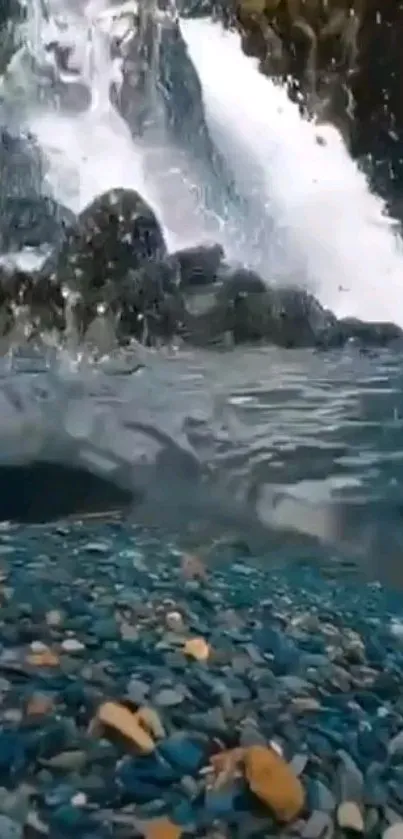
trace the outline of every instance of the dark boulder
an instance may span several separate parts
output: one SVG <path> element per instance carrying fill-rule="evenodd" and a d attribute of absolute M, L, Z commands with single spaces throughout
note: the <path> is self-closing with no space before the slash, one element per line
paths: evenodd
<path fill-rule="evenodd" d="M 59 280 L 63 279 L 72 288 L 81 291 L 87 288 L 101 288 L 108 283 L 121 281 L 129 270 L 136 270 L 145 263 L 163 259 L 167 252 L 162 230 L 154 211 L 136 191 L 122 188 L 110 190 L 95 198 L 80 214 L 75 225 L 71 228 L 59 253 L 57 271 Z"/>
<path fill-rule="evenodd" d="M 55 246 L 60 244 L 69 228 L 74 224 L 76 216 L 72 212 L 50 197 L 42 195 L 26 197 L 5 196 L 2 201 L 0 224 L 0 251 L 20 250 L 27 246 L 35 248 L 45 245 Z"/>
<path fill-rule="evenodd" d="M 224 250 L 222 246 L 218 244 L 212 244 L 210 245 L 199 245 L 182 249 L 173 253 L 169 258 L 173 267 L 176 264 L 178 271 L 180 284 L 181 288 L 186 289 L 190 287 L 208 285 L 215 282 L 218 278 L 224 257 Z"/>
<path fill-rule="evenodd" d="M 3 213 L 3 208 L 10 197 L 36 198 L 41 192 L 45 168 L 42 155 L 34 139 L 28 134 L 22 134 L 14 133 L 5 128 L 0 128 L 0 181 L 1 185 L 0 204 L 0 218 Z"/>
<path fill-rule="evenodd" d="M 349 318 L 345 317 L 337 322 L 337 327 L 334 332 L 333 343 L 343 345 L 350 341 L 354 341 L 364 347 L 384 347 L 403 343 L 403 330 L 398 326 L 392 323 L 384 322 L 367 322 L 354 318 Z"/>

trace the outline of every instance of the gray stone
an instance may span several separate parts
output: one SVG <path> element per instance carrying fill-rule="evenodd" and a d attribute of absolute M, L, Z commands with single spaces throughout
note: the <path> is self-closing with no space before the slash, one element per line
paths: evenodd
<path fill-rule="evenodd" d="M 12 819 L 5 815 L 0 815 L 0 835 L 1 839 L 22 839 L 23 833 L 23 826 Z"/>
<path fill-rule="evenodd" d="M 81 769 L 85 764 L 87 760 L 87 756 L 85 752 L 80 750 L 73 750 L 60 753 L 46 760 L 41 761 L 42 765 L 52 769 L 58 769 L 68 771 L 73 771 Z"/>
<path fill-rule="evenodd" d="M 336 810 L 337 803 L 335 797 L 327 786 L 323 782 L 318 779 L 313 780 L 311 785 L 315 799 L 315 806 L 321 811 L 332 813 Z"/>
<path fill-rule="evenodd" d="M 399 821 L 390 826 L 384 831 L 382 839 L 403 839 L 403 821 Z"/>
<path fill-rule="evenodd" d="M 154 704 L 159 707 L 173 707 L 178 705 L 182 703 L 186 696 L 186 691 L 183 687 L 181 688 L 164 688 L 157 692 L 153 698 Z"/>
<path fill-rule="evenodd" d="M 242 747 L 247 747 L 259 745 L 260 746 L 267 746 L 267 741 L 263 734 L 259 730 L 256 724 L 255 724 L 249 719 L 241 728 L 239 740 L 239 745 Z"/>
<path fill-rule="evenodd" d="M 333 820 L 331 818 L 328 813 L 317 811 L 313 811 L 310 817 L 304 826 L 300 834 L 301 839 L 329 839 L 333 836 L 334 830 Z"/>
<path fill-rule="evenodd" d="M 388 746 L 388 750 L 390 755 L 399 754 L 403 752 L 403 730 L 390 740 Z"/>
<path fill-rule="evenodd" d="M 144 704 L 148 695 L 150 687 L 146 682 L 139 680 L 135 678 L 132 678 L 129 683 L 127 687 L 127 695 L 130 700 L 139 705 Z"/>
<path fill-rule="evenodd" d="M 309 759 L 308 755 L 301 753 L 297 753 L 299 754 L 295 754 L 290 762 L 290 765 L 295 775 L 298 777 L 303 773 L 305 769 Z"/>
<path fill-rule="evenodd" d="M 353 801 L 357 803 L 361 803 L 363 799 L 364 787 L 364 779 L 361 771 L 355 762 L 348 753 L 341 749 L 336 752 L 340 762 L 338 773 L 339 793 L 340 801 Z"/>

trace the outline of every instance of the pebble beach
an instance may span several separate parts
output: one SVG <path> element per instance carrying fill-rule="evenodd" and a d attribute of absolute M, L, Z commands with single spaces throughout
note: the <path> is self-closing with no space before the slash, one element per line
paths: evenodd
<path fill-rule="evenodd" d="M 399 839 L 403 834 L 403 596 L 378 585 L 343 576 L 343 581 L 306 561 L 281 566 L 271 562 L 252 562 L 239 547 L 216 546 L 204 557 L 184 553 L 155 534 L 117 521 L 75 522 L 43 527 L 2 527 L 0 539 L 0 839 L 61 839 L 74 835 L 83 839 L 176 839 L 194 836 L 212 839 L 262 839 L 277 836 L 319 839 L 356 835 Z"/>

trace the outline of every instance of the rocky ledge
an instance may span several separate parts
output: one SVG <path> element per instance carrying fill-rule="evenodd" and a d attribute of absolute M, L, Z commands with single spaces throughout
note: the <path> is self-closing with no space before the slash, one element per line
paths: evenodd
<path fill-rule="evenodd" d="M 1 234 L 3 241 L 21 246 L 46 244 L 52 250 L 41 271 L 31 274 L 5 265 L 0 273 L 1 335 L 3 351 L 23 340 L 34 340 L 45 332 L 57 331 L 59 340 L 67 339 L 108 353 L 117 344 L 124 345 L 133 339 L 150 346 L 177 340 L 196 346 L 212 347 L 262 342 L 288 348 L 313 347 L 324 349 L 344 346 L 352 342 L 360 347 L 402 344 L 403 331 L 391 323 L 366 323 L 350 318 L 338 319 L 302 287 L 267 282 L 252 270 L 229 264 L 220 244 L 202 245 L 169 254 L 161 226 L 153 210 L 136 191 L 118 188 L 100 195 L 83 210 L 77 218 L 50 198 L 9 199 L 4 211 Z"/>

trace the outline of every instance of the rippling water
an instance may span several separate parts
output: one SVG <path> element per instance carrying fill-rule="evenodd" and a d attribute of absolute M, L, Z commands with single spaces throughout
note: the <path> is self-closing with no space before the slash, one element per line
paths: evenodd
<path fill-rule="evenodd" d="M 1 451 L 2 463 L 46 458 L 87 469 L 142 497 L 132 510 L 133 519 L 176 534 L 184 544 L 198 545 L 228 534 L 247 545 L 254 555 L 286 562 L 310 559 L 343 576 L 347 569 L 368 579 L 377 579 L 400 586 L 403 582 L 402 552 L 403 478 L 403 366 L 401 358 L 389 353 L 361 354 L 353 348 L 347 353 L 326 354 L 262 349 L 209 353 L 145 354 L 137 372 L 109 374 L 93 368 L 75 370 L 71 376 L 21 372 L 14 377 L 12 401 L 8 384 L 7 399 L 20 418 L 2 408 L 3 429 Z M 135 367 L 139 359 L 128 359 L 127 364 Z M 16 410 L 16 392 L 23 402 Z"/>

